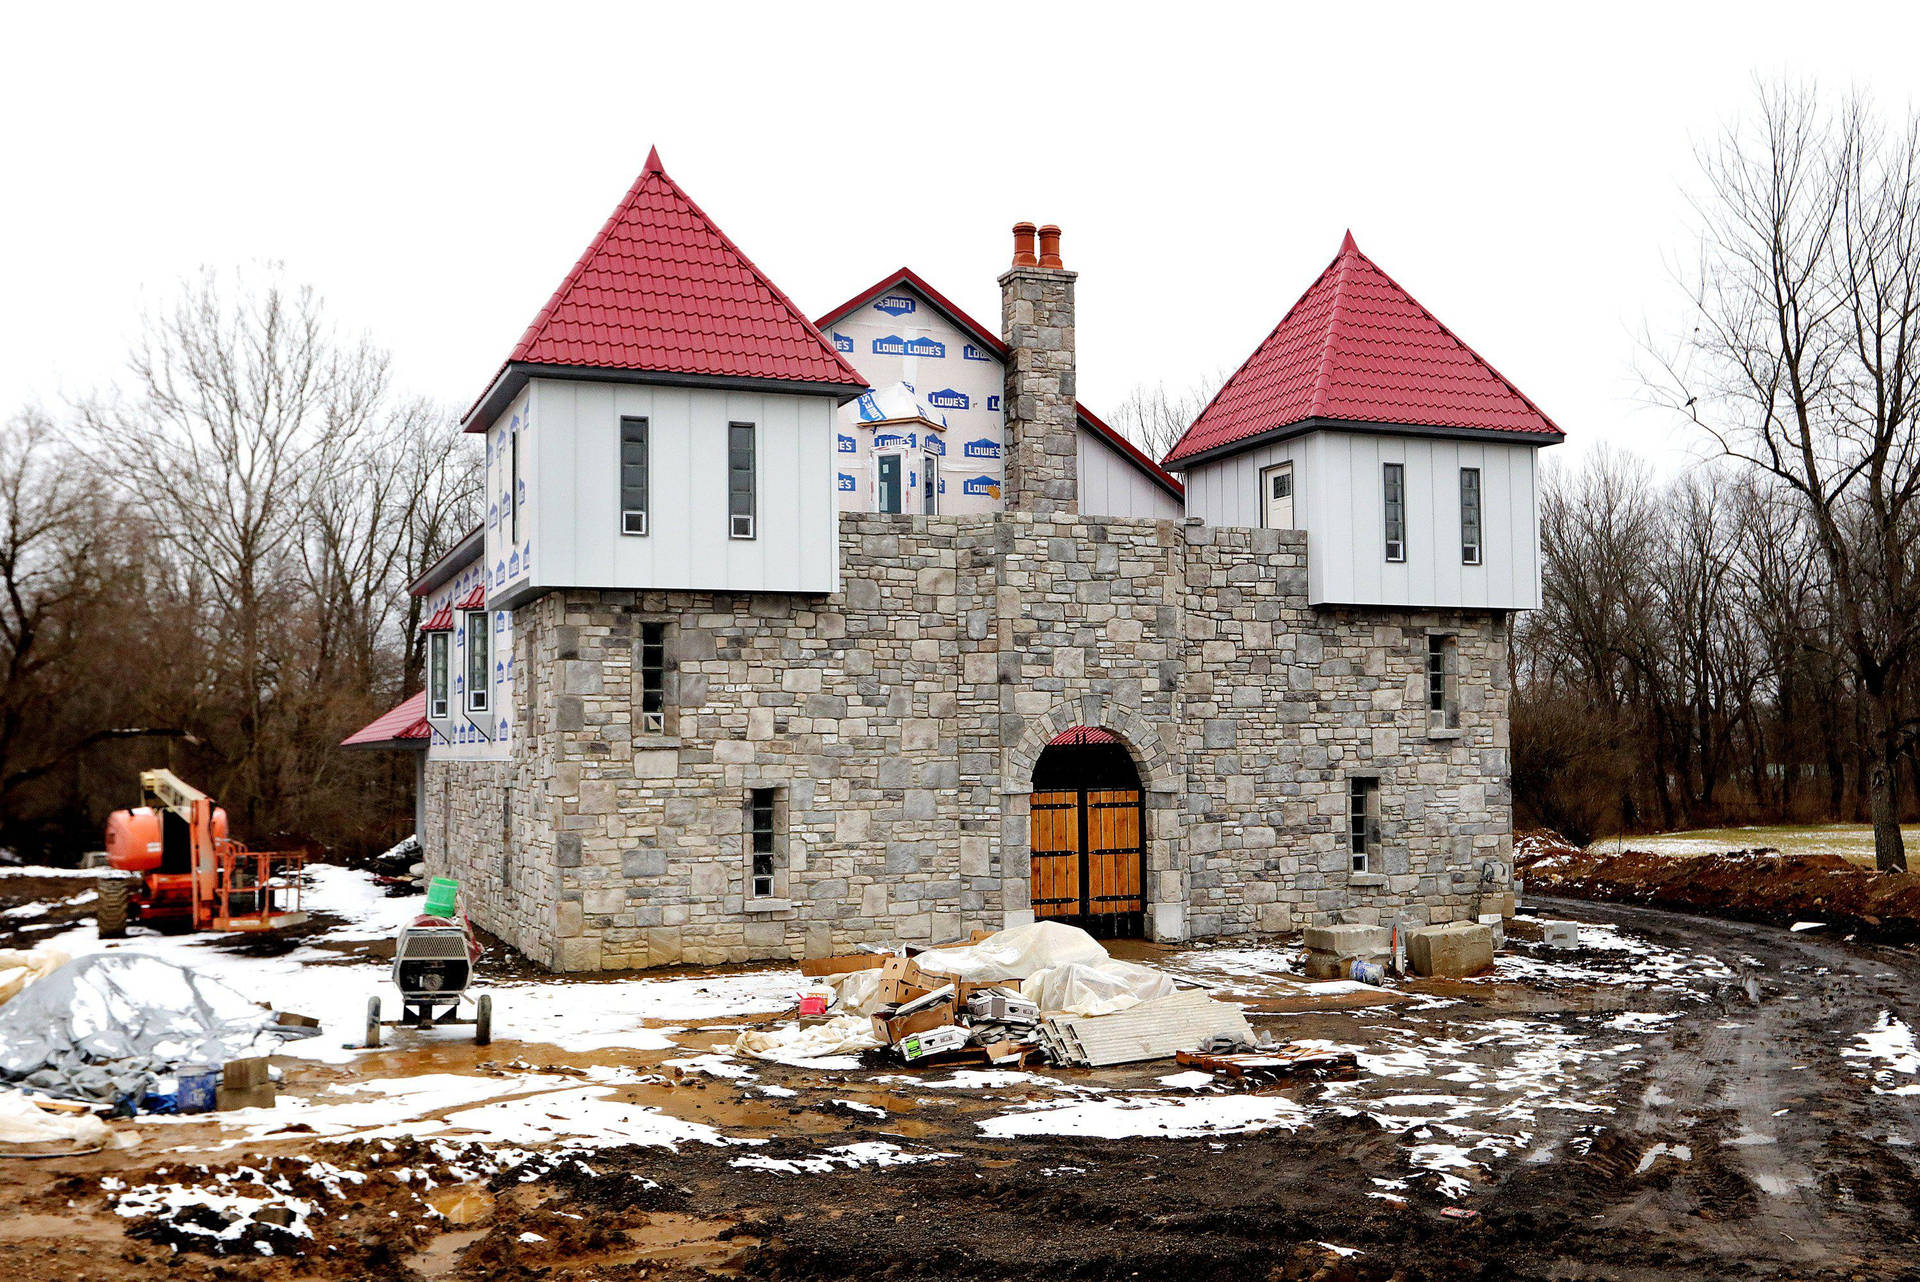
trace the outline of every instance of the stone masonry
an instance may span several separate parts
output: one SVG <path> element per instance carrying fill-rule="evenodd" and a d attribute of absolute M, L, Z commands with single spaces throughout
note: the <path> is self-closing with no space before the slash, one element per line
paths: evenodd
<path fill-rule="evenodd" d="M 553 592 L 518 609 L 513 632 L 524 728 L 513 763 L 429 763 L 424 840 L 430 872 L 458 877 L 474 920 L 539 963 L 566 970 L 792 957 L 873 942 L 931 943 L 1028 920 L 1028 800 L 1034 763 L 1052 736 L 1075 724 L 1107 726 L 1128 744 L 1147 794 L 1148 930 L 1161 940 L 1288 930 L 1337 911 L 1354 921 L 1444 921 L 1464 916 L 1483 861 L 1505 868 L 1511 852 L 1504 615 L 1314 608 L 1307 605 L 1304 533 L 1013 511 L 990 517 L 842 515 L 843 591 L 830 597 L 581 590 Z M 668 626 L 670 734 L 638 734 L 635 654 L 641 621 Z M 752 788 L 779 789 L 784 840 L 773 897 L 748 900 L 747 795 Z M 1461 728 L 1429 731 L 1424 690 L 1428 635 L 1457 636 Z M 1355 775 L 1379 779 L 1382 848 L 1368 873 L 1349 872 L 1347 786 Z"/>
<path fill-rule="evenodd" d="M 1078 486 L 1074 296 L 1076 273 L 1055 267 L 1014 266 L 999 279 L 1002 292 L 1002 332 L 1008 347 L 1004 408 L 1008 449 L 1003 507 L 1008 511 L 1027 510 L 1041 517 L 1078 513 Z"/>

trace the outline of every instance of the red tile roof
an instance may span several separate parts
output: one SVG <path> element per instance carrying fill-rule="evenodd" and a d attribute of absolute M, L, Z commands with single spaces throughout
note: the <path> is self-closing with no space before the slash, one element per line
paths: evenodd
<path fill-rule="evenodd" d="M 865 381 L 787 298 L 665 172 L 655 150 L 632 187 L 513 349 L 503 373 L 515 363 L 806 383 L 863 390 Z"/>
<path fill-rule="evenodd" d="M 1004 343 L 909 268 L 902 267 L 816 320 L 814 325 L 822 330 L 882 295 L 904 284 L 916 290 L 952 322 L 1004 362 L 1008 353 Z M 1155 483 L 1176 498 L 1184 496 L 1184 485 L 1157 464 L 1122 434 L 1076 402 L 1076 412 L 1079 421 L 1117 450 Z"/>
<path fill-rule="evenodd" d="M 425 716 L 426 694 L 422 690 L 342 741 L 344 747 L 402 747 L 423 746 L 430 739 L 431 731 Z"/>
<path fill-rule="evenodd" d="M 419 630 L 424 632 L 429 631 L 451 631 L 453 627 L 452 617 L 453 613 L 453 606 L 450 602 L 442 605 L 431 617 L 420 625 Z"/>
<path fill-rule="evenodd" d="M 1362 253 L 1348 233 L 1336 258 L 1225 385 L 1162 462 L 1171 466 L 1311 419 L 1509 433 L 1545 444 L 1561 439 L 1561 432 L 1543 412 Z"/>
<path fill-rule="evenodd" d="M 1121 739 L 1111 731 L 1099 727 L 1075 726 L 1061 732 L 1049 741 L 1048 747 L 1114 745 L 1122 743 Z"/>

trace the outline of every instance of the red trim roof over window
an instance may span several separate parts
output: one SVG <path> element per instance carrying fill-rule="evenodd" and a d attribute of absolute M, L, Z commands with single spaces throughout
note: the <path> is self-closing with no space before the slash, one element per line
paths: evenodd
<path fill-rule="evenodd" d="M 425 717 L 426 693 L 422 691 L 412 696 L 342 741 L 342 747 L 406 747 L 425 746 L 432 733 Z"/>
<path fill-rule="evenodd" d="M 513 349 L 507 362 L 710 377 L 746 378 L 863 389 L 867 384 L 795 306 L 664 171 L 656 150 L 650 150 L 643 172 Z"/>
<path fill-rule="evenodd" d="M 1399 425 L 1507 433 L 1545 445 L 1563 438 L 1559 428 L 1535 405 L 1362 253 L 1349 232 L 1334 260 L 1227 383 L 1162 461 L 1169 466 L 1309 420 Z"/>
<path fill-rule="evenodd" d="M 902 284 L 908 285 L 920 293 L 952 322 L 1004 362 L 1007 356 L 1005 344 L 909 268 L 902 267 L 818 319 L 814 324 L 823 331 L 849 314 Z M 1157 464 L 1122 434 L 1076 402 L 1076 412 L 1080 422 L 1114 448 L 1175 498 L 1184 497 L 1183 484 Z"/>
<path fill-rule="evenodd" d="M 453 605 L 449 603 L 441 606 L 428 620 L 421 624 L 419 630 L 424 632 L 441 631 L 451 631 L 453 627 Z"/>
<path fill-rule="evenodd" d="M 464 597 L 455 604 L 454 608 L 462 611 L 481 609 L 485 607 L 487 592 L 484 582 L 477 585 Z"/>

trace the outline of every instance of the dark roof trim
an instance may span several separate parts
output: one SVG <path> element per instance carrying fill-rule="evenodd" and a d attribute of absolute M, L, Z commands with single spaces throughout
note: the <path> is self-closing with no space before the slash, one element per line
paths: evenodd
<path fill-rule="evenodd" d="M 1318 431 L 1334 431 L 1366 434 L 1460 439 L 1544 447 L 1564 441 L 1564 433 L 1523 433 L 1509 430 L 1387 423 L 1319 418 L 1309 418 L 1219 446 L 1179 460 L 1172 465 L 1174 470 L 1185 472 L 1198 465 L 1243 452 L 1250 449 Z"/>
<path fill-rule="evenodd" d="M 909 268 L 902 267 L 815 321 L 815 326 L 824 332 L 833 324 L 877 298 L 903 284 L 919 292 L 936 310 L 1004 362 L 1009 354 L 1006 345 Z M 1121 453 L 1159 487 L 1176 499 L 1184 499 L 1184 485 L 1124 436 L 1076 401 L 1077 421 Z"/>
<path fill-rule="evenodd" d="M 483 526 L 477 525 L 409 586 L 409 593 L 417 598 L 428 595 L 481 556 L 484 542 Z"/>
<path fill-rule="evenodd" d="M 778 380 L 718 375 L 700 375 L 621 368 L 553 365 L 511 361 L 505 364 L 494 382 L 462 419 L 463 430 L 472 433 L 489 429 L 531 378 L 696 387 L 727 391 L 750 391 L 831 396 L 841 405 L 868 390 L 865 384 Z"/>

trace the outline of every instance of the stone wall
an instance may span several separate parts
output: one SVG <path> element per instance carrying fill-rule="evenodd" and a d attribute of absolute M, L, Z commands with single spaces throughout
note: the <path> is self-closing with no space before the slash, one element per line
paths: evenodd
<path fill-rule="evenodd" d="M 1075 274 L 1058 268 L 1014 267 L 1002 276 L 1002 333 L 1007 345 L 1003 410 L 1006 431 L 1007 455 L 1002 499 L 1005 510 L 1030 512 L 1042 517 L 1078 512 L 1077 375 L 1075 361 Z"/>
<path fill-rule="evenodd" d="M 1018 512 L 988 517 L 842 516 L 844 591 L 832 597 L 590 591 L 552 592 L 516 612 L 515 641 L 526 731 L 513 767 L 429 763 L 428 863 L 462 878 L 476 920 L 537 960 L 566 970 L 787 957 L 872 941 L 935 942 L 1028 919 L 1027 807 L 1033 764 L 1052 736 L 1074 724 L 1106 725 L 1129 743 L 1147 791 L 1149 928 L 1159 939 L 1286 929 L 1334 909 L 1359 919 L 1443 920 L 1462 913 L 1481 858 L 1508 856 L 1505 627 L 1498 617 L 1314 610 L 1305 603 L 1305 534 Z M 785 869 L 771 899 L 748 903 L 747 794 L 760 786 L 784 790 Z M 1459 635 L 1463 724 L 1457 735 L 1429 737 L 1423 688 L 1427 633 L 1439 628 Z M 636 734 L 635 649 L 643 620 L 668 625 L 670 733 Z M 1347 871 L 1346 780 L 1357 772 L 1381 778 L 1383 851 L 1368 874 Z M 503 852 L 500 816 L 514 815 Z"/>

